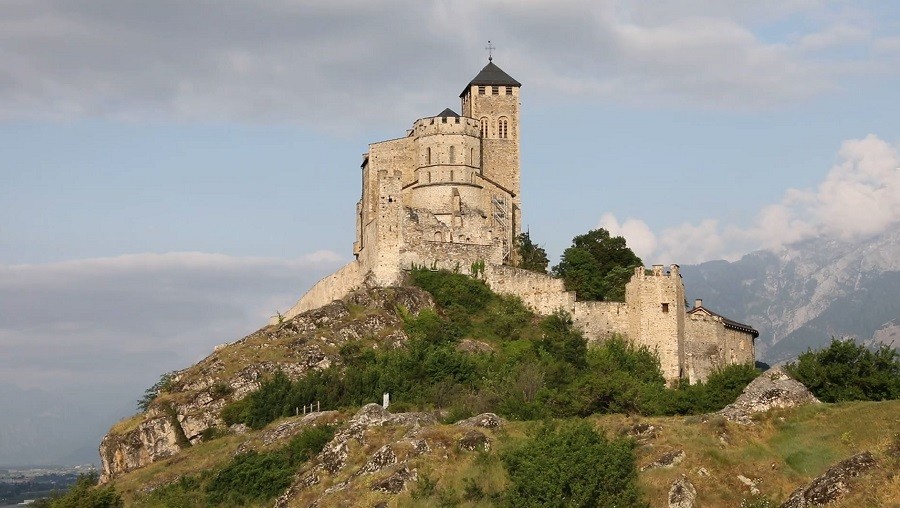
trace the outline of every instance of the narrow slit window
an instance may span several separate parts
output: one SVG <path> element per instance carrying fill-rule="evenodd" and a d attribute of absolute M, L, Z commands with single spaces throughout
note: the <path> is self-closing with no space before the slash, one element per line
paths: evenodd
<path fill-rule="evenodd" d="M 450 146 L 449 149 L 449 163 L 451 164 L 455 164 L 456 160 L 455 151 L 455 146 Z"/>
<path fill-rule="evenodd" d="M 669 304 L 667 303 L 663 303 L 661 304 L 662 308 L 662 312 L 664 313 L 668 313 L 669 311 Z"/>

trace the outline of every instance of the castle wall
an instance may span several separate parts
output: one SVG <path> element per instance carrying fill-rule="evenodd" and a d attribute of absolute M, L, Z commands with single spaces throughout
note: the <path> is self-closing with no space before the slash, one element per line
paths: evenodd
<path fill-rule="evenodd" d="M 576 301 L 572 312 L 573 322 L 583 333 L 589 344 L 595 344 L 609 338 L 614 334 L 628 337 L 628 307 L 626 303 L 618 302 L 586 301 Z"/>
<path fill-rule="evenodd" d="M 365 279 L 361 264 L 355 260 L 342 267 L 336 272 L 322 279 L 309 289 L 297 303 L 281 316 L 285 319 L 289 319 L 303 312 L 321 307 L 345 296 L 351 292 L 363 286 Z M 270 324 L 277 324 L 278 317 L 271 319 Z"/>
<path fill-rule="evenodd" d="M 690 383 L 694 383 L 707 379 L 711 373 L 725 365 L 724 351 L 726 330 L 720 318 L 709 316 L 690 315 L 685 323 L 685 375 Z"/>
<path fill-rule="evenodd" d="M 575 292 L 566 292 L 562 279 L 556 279 L 547 275 L 509 266 L 497 264 L 487 267 L 485 274 L 485 281 L 492 290 L 498 293 L 517 296 L 531 309 L 539 314 L 548 315 L 559 309 L 571 313 L 575 305 Z"/>
<path fill-rule="evenodd" d="M 498 249 L 492 245 L 484 245 L 429 241 L 422 241 L 413 244 L 409 244 L 403 247 L 400 252 L 400 265 L 405 268 L 410 268 L 414 266 L 424 266 L 428 268 L 444 269 L 470 275 L 472 263 L 479 262 L 489 263 L 500 255 Z"/>
<path fill-rule="evenodd" d="M 738 364 L 755 363 L 754 337 L 751 334 L 730 328 L 725 328 L 725 351 L 728 364 Z"/>

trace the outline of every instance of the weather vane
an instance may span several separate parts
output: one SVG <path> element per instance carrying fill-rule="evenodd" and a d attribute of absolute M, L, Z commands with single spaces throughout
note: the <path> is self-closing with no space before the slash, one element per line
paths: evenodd
<path fill-rule="evenodd" d="M 497 48 L 496 47 L 492 45 L 491 41 L 489 40 L 488 39 L 488 44 L 485 48 L 489 53 L 489 62 L 492 62 L 492 51 Z"/>

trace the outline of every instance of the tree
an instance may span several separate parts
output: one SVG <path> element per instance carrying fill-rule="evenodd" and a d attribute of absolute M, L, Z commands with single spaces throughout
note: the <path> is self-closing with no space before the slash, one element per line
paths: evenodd
<path fill-rule="evenodd" d="M 575 291 L 578 300 L 600 300 L 623 301 L 625 294 L 625 284 L 629 281 L 635 267 L 642 266 L 642 261 L 626 244 L 626 240 L 620 236 L 611 236 L 607 230 L 600 228 L 574 238 L 570 247 L 565 250 L 560 263 L 553 268 L 553 273 L 563 279 L 567 290 Z"/>
<path fill-rule="evenodd" d="M 161 375 L 158 381 L 152 386 L 145 390 L 144 395 L 137 402 L 138 408 L 142 411 L 146 411 L 154 400 L 162 393 L 171 389 L 174 377 L 177 371 L 172 371 Z"/>
<path fill-rule="evenodd" d="M 586 422 L 575 422 L 564 425 L 558 429 L 548 425 L 542 428 L 539 434 L 521 446 L 501 456 L 509 476 L 506 502 L 508 506 L 523 507 L 647 507 L 640 499 L 637 487 L 637 474 L 632 442 L 624 440 L 610 440 L 594 431 Z"/>
<path fill-rule="evenodd" d="M 98 475 L 93 473 L 79 475 L 75 483 L 65 493 L 58 493 L 34 503 L 33 506 L 44 508 L 121 508 L 124 504 L 121 497 L 112 486 L 98 487 Z"/>
<path fill-rule="evenodd" d="M 547 273 L 549 261 L 545 249 L 539 245 L 532 242 L 530 238 L 530 233 L 526 231 L 517 236 L 515 241 L 518 258 L 518 262 L 517 267 L 540 273 Z"/>
<path fill-rule="evenodd" d="M 881 400 L 900 399 L 900 356 L 896 349 L 884 344 L 874 351 L 850 339 L 841 340 L 833 339 L 829 347 L 818 351 L 809 350 L 799 356 L 797 362 L 788 364 L 785 369 L 799 381 L 809 388 L 812 393 L 825 402 L 835 402 L 853 400 Z"/>

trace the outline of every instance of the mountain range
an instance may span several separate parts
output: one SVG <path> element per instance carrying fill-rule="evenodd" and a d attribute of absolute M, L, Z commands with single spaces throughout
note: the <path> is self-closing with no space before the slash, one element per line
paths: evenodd
<path fill-rule="evenodd" d="M 832 338 L 852 337 L 859 341 L 900 345 L 900 291 L 900 227 L 864 241 L 847 241 L 819 238 L 806 240 L 777 249 L 752 252 L 733 262 L 715 261 L 681 267 L 689 301 L 702 297 L 705 306 L 721 314 L 750 325 L 761 332 L 757 342 L 757 359 L 772 364 L 791 360 L 809 348 L 817 349 L 827 345 Z"/>

